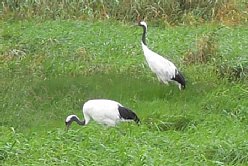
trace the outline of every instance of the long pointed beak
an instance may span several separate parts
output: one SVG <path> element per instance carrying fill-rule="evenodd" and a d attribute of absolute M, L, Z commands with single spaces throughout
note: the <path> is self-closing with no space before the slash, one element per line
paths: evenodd
<path fill-rule="evenodd" d="M 137 26 L 139 26 L 139 23 L 136 22 L 134 25 Z"/>
<path fill-rule="evenodd" d="M 70 126 L 70 123 L 66 122 L 64 123 L 66 124 L 65 131 L 68 131 Z"/>
<path fill-rule="evenodd" d="M 64 131 L 65 129 L 66 133 L 68 131 L 68 127 L 65 127 Z"/>
<path fill-rule="evenodd" d="M 130 25 L 130 27 L 134 27 L 138 26 L 138 23 L 134 23 Z"/>

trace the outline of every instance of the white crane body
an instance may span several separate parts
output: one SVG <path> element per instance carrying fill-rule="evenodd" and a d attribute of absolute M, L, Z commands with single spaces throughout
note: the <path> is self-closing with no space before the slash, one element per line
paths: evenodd
<path fill-rule="evenodd" d="M 114 126 L 118 124 L 119 122 L 124 121 L 130 121 L 132 120 L 139 124 L 140 121 L 136 114 L 128 108 L 124 107 L 119 103 L 115 101 L 106 99 L 93 99 L 95 100 L 90 100 L 84 103 L 82 111 L 84 116 L 84 120 L 80 121 L 78 117 L 75 115 L 70 115 L 66 118 L 65 123 L 68 129 L 69 127 L 73 121 L 75 121 L 80 125 L 86 125 L 92 120 L 96 121 L 97 123 L 109 126 Z"/>

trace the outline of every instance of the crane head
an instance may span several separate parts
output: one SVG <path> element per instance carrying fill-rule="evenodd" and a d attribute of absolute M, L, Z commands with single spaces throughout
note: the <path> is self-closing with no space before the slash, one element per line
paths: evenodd
<path fill-rule="evenodd" d="M 76 115 L 70 115 L 66 118 L 65 122 L 66 128 L 67 131 L 74 120 L 75 121 L 77 119 Z"/>
<path fill-rule="evenodd" d="M 147 25 L 145 21 L 141 21 L 137 24 L 140 26 L 145 27 L 143 28 L 147 29 Z"/>

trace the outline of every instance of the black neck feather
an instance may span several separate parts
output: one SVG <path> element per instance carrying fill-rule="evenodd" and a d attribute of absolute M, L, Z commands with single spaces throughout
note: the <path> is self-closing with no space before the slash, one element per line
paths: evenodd
<path fill-rule="evenodd" d="M 142 41 L 144 45 L 148 45 L 146 43 L 146 37 L 147 29 L 144 25 L 143 27 L 142 25 L 143 29 Z"/>
<path fill-rule="evenodd" d="M 80 120 L 76 118 L 75 120 L 77 123 L 77 124 L 81 125 L 85 125 L 85 120 L 80 121 Z"/>

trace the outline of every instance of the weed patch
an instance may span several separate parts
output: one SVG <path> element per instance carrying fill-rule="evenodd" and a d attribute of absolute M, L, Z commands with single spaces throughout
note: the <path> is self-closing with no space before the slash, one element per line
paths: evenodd
<path fill-rule="evenodd" d="M 169 117 L 161 116 L 163 117 L 159 116 L 161 117 L 153 117 L 146 120 L 145 121 L 146 124 L 148 125 L 150 129 L 154 130 L 163 131 L 170 131 L 168 130 L 177 131 L 181 131 L 188 130 L 186 129 L 193 125 L 194 127 L 196 124 L 196 123 L 193 119 L 189 117 L 179 116 L 174 117 L 168 116 Z"/>
<path fill-rule="evenodd" d="M 225 60 L 221 62 L 217 65 L 217 73 L 220 78 L 226 78 L 230 81 L 243 81 L 247 82 L 248 80 L 248 60 L 246 56 L 240 56 L 235 59 L 229 60 Z"/>
<path fill-rule="evenodd" d="M 205 111 L 212 111 L 234 119 L 239 121 L 246 122 L 245 116 L 246 118 L 248 114 L 246 107 L 248 104 L 248 102 L 241 99 L 246 98 L 248 94 L 247 88 L 243 87 L 236 86 L 232 86 L 232 87 L 217 90 L 216 93 L 213 94 L 207 97 L 206 101 L 202 103 L 202 106 Z"/>
<path fill-rule="evenodd" d="M 229 164 L 233 165 L 240 164 L 244 164 L 248 162 L 248 146 L 247 142 L 238 143 L 227 141 L 223 141 L 223 142 L 216 144 L 210 145 L 206 148 L 204 153 L 206 158 L 209 160 L 211 160 L 215 163 Z"/>
<path fill-rule="evenodd" d="M 216 35 L 214 31 L 210 33 L 204 35 L 196 41 L 196 48 L 193 52 L 193 50 L 189 50 L 184 56 L 184 63 L 187 64 L 203 64 L 210 63 L 216 61 L 218 54 L 218 44 L 215 35 Z"/>

